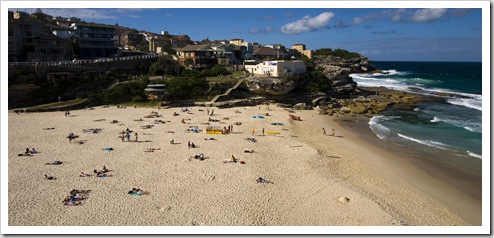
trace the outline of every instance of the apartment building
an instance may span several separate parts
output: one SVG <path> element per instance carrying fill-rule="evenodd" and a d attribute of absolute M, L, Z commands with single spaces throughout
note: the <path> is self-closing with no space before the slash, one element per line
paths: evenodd
<path fill-rule="evenodd" d="M 89 23 L 75 22 L 77 23 L 72 23 L 70 27 L 75 30 L 75 35 L 79 37 L 80 49 L 80 58 L 92 58 L 107 57 L 115 55 L 117 52 L 117 48 L 115 44 L 115 28 L 112 26 L 101 24 L 93 23 Z"/>
<path fill-rule="evenodd" d="M 69 58 L 72 53 L 70 44 L 66 39 L 53 35 L 50 25 L 43 21 L 32 18 L 23 18 L 15 19 L 15 17 L 9 20 L 8 27 L 8 58 L 9 62 L 13 62 L 26 61 L 30 62 L 35 61 L 61 61 Z"/>

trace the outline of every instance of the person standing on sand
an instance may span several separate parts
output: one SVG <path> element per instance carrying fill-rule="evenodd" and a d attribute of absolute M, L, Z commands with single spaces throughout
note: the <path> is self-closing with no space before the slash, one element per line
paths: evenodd
<path fill-rule="evenodd" d="M 254 126 L 252 129 L 252 137 L 254 135 L 255 131 Z"/>
<path fill-rule="evenodd" d="M 335 131 L 336 130 L 332 129 L 332 133 L 331 136 L 334 136 L 335 135 Z"/>
<path fill-rule="evenodd" d="M 262 133 L 264 136 L 265 131 L 263 127 L 262 129 Z"/>
<path fill-rule="evenodd" d="M 326 135 L 326 131 L 324 127 L 322 128 L 323 132 L 323 135 Z"/>
<path fill-rule="evenodd" d="M 209 109 L 207 109 L 207 115 L 211 114 L 210 113 Z"/>
<path fill-rule="evenodd" d="M 137 143 L 138 139 L 138 133 L 135 133 L 135 140 Z"/>

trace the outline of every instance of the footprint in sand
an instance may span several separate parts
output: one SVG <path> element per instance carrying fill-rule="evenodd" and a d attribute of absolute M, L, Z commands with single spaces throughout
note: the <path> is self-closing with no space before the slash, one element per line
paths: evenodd
<path fill-rule="evenodd" d="M 339 197 L 338 196 L 338 201 L 342 203 L 350 203 L 350 198 L 343 196 Z"/>

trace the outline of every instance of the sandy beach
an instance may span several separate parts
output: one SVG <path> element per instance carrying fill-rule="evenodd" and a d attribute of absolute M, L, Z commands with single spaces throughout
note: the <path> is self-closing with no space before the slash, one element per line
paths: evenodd
<path fill-rule="evenodd" d="M 189 114 L 178 108 L 138 108 L 96 107 L 92 110 L 75 110 L 65 117 L 64 112 L 24 113 L 8 112 L 8 225 L 13 226 L 433 226 L 482 226 L 482 206 L 478 191 L 465 191 L 461 186 L 441 179 L 406 157 L 368 142 L 372 132 L 347 129 L 352 125 L 312 110 L 291 112 L 272 104 L 253 107 L 223 108 L 189 107 Z M 87 198 L 79 206 L 64 206 L 62 202 L 72 189 L 91 190 Z M 230 134 L 205 134 L 209 117 L 211 126 L 226 127 L 234 125 Z M 139 188 L 150 193 L 142 196 L 132 196 L 127 193 L 133 188 Z M 133 131 L 129 141 L 120 139 L 118 134 L 128 128 Z M 93 171 L 101 170 L 104 165 L 108 168 L 110 177 L 97 177 Z M 39 152 L 31 156 L 20 156 L 28 148 L 34 148 Z M 80 137 L 71 142 L 65 137 L 71 132 Z M 301 117 L 302 121 L 289 120 L 288 113 Z M 239 162 L 223 163 L 233 154 Z M 274 183 L 256 183 L 258 176 Z M 98 133 L 84 133 L 83 129 L 100 129 Z M 44 165 L 57 160 L 62 161 L 62 165 Z M 205 160 L 190 157 L 204 153 Z M 364 131 L 366 122 L 362 120 L 357 123 Z M 56 177 L 56 180 L 44 180 L 45 175 Z M 155 112 L 162 117 L 145 118 Z M 88 177 L 80 177 L 81 171 L 93 175 Z M 188 148 L 189 141 L 199 148 Z M 190 130 L 195 127 L 199 128 L 197 133 Z M 252 118 L 260 114 L 265 118 Z M 328 134 L 323 136 L 322 126 Z M 335 129 L 335 135 L 331 136 L 331 129 Z M 214 115 L 206 114 L 213 109 Z M 284 125 L 270 125 L 277 122 Z M 254 142 L 246 138 L 256 138 Z M 253 150 L 252 154 L 243 151 Z M 164 123 L 154 122 L 161 119 Z"/>

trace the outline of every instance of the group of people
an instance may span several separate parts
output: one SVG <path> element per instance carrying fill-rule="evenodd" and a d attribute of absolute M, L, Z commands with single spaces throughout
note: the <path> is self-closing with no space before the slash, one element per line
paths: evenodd
<path fill-rule="evenodd" d="M 128 194 L 135 196 L 148 195 L 149 193 L 150 192 L 146 192 L 139 188 L 132 188 L 132 189 L 128 191 Z"/>
<path fill-rule="evenodd" d="M 126 130 L 121 132 L 120 134 L 123 134 L 120 137 L 123 143 L 124 142 L 126 137 L 127 141 L 131 141 L 131 135 L 130 135 L 133 131 L 128 128 Z M 138 133 L 136 132 L 134 133 L 135 139 L 136 143 L 138 140 Z"/>
<path fill-rule="evenodd" d="M 78 190 L 74 189 L 70 191 L 70 195 L 66 196 L 66 198 L 62 201 L 63 205 L 70 206 L 74 206 L 82 204 L 83 201 L 87 199 L 89 194 L 92 191 L 90 190 Z"/>
<path fill-rule="evenodd" d="M 30 156 L 37 153 L 39 152 L 34 149 L 36 148 L 32 148 L 31 150 L 28 148 L 27 147 L 24 153 L 24 155 Z"/>
<path fill-rule="evenodd" d="M 196 145 L 192 142 L 188 141 L 188 148 L 196 148 Z"/>

